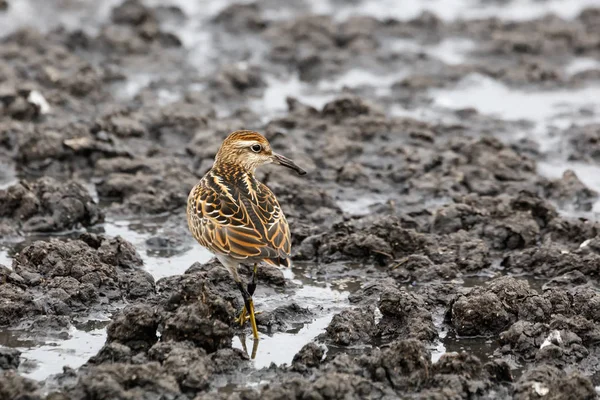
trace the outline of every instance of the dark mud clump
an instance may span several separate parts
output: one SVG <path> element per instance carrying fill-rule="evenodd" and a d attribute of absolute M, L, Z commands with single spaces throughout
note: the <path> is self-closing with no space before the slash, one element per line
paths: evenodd
<path fill-rule="evenodd" d="M 111 238 L 84 233 L 79 240 L 58 241 L 37 241 L 23 249 L 15 258 L 12 270 L 4 268 L 2 272 L 4 283 L 1 287 L 6 301 L 2 304 L 1 325 L 14 325 L 26 318 L 49 315 L 65 316 L 86 315 L 95 310 L 105 312 L 114 310 L 118 303 L 147 297 L 154 293 L 154 279 L 146 272 L 141 269 L 142 263 L 141 259 L 132 245 L 119 237 Z"/>
<path fill-rule="evenodd" d="M 15 234 L 19 231 L 30 232 L 58 232 L 78 228 L 82 226 L 87 227 L 103 221 L 104 213 L 92 198 L 87 189 L 79 183 L 74 181 L 63 183 L 57 181 L 52 178 L 47 177 L 34 181 L 23 181 L 6 189 L 0 190 L 0 217 L 2 217 L 0 229 L 5 235 L 10 233 Z"/>
<path fill-rule="evenodd" d="M 107 328 L 108 337 L 105 346 L 84 366 L 72 384 L 66 386 L 66 390 L 72 398 L 84 398 L 91 393 L 98 396 L 109 395 L 116 398 L 154 393 L 158 396 L 177 397 L 183 394 L 191 396 L 196 393 L 205 391 L 211 387 L 216 376 L 245 370 L 248 366 L 248 357 L 245 353 L 231 348 L 233 333 L 233 319 L 235 312 L 231 300 L 237 293 L 227 272 L 221 267 L 214 264 L 196 264 L 183 276 L 175 276 L 157 281 L 157 297 L 144 302 L 127 306 L 115 316 Z"/>
<path fill-rule="evenodd" d="M 353 345 L 370 341 L 375 328 L 374 311 L 373 307 L 366 307 L 350 310 L 346 310 L 334 316 L 326 331 L 322 336 L 328 342 L 334 345 L 343 346 Z"/>
<path fill-rule="evenodd" d="M 311 310 L 302 307 L 296 303 L 290 303 L 292 304 L 278 307 L 271 311 L 264 312 L 256 316 L 256 321 L 258 326 L 265 329 L 270 334 L 277 332 L 283 332 L 287 331 L 293 327 L 293 324 L 306 323 L 310 323 L 313 319 L 315 315 Z"/>
<path fill-rule="evenodd" d="M 544 397 L 555 399 L 567 398 L 580 399 L 592 399 L 596 398 L 596 393 L 592 384 L 589 380 L 577 372 L 569 374 L 549 366 L 542 366 L 528 371 L 517 381 L 515 389 L 514 398 L 526 400 Z"/>
<path fill-rule="evenodd" d="M 8 371 L 0 373 L 0 397 L 7 399 L 29 399 L 38 400 L 43 398 L 40 392 L 39 393 L 40 387 L 36 381 L 20 376 L 14 371 Z"/>
<path fill-rule="evenodd" d="M 155 158 L 151 159 L 138 159 L 134 160 L 119 158 L 111 160 L 103 160 L 98 163 L 97 170 L 104 176 L 97 186 L 98 194 L 103 198 L 112 202 L 111 213 L 127 213 L 158 214 L 179 209 L 185 205 L 190 188 L 194 186 L 198 179 L 183 163 Z"/>
<path fill-rule="evenodd" d="M 149 52 L 154 48 L 160 48 L 181 47 L 181 40 L 173 33 L 162 30 L 157 16 L 154 9 L 146 7 L 139 0 L 127 0 L 112 10 L 111 17 L 113 23 L 104 27 L 97 39 L 97 45 L 105 47 L 112 51 L 121 52 L 140 53 Z"/>
<path fill-rule="evenodd" d="M 600 161 L 600 124 L 590 124 L 571 128 L 568 131 L 569 142 L 572 148 L 569 158 L 573 160 L 589 161 L 596 162 Z"/>
<path fill-rule="evenodd" d="M 259 32 L 265 29 L 269 23 L 261 14 L 259 4 L 255 3 L 242 4 L 237 4 L 227 5 L 212 21 L 223 26 L 228 30 L 232 32 L 240 33 L 246 30 Z"/>
<path fill-rule="evenodd" d="M 0 351 L 0 370 L 8 370 L 13 369 L 13 370 L 17 369 L 20 363 L 21 357 L 20 359 L 21 353 L 18 349 L 2 348 Z"/>
<path fill-rule="evenodd" d="M 209 264 L 193 266 L 186 274 L 162 279 L 157 282 L 157 296 L 150 301 L 155 305 L 134 305 L 127 307 L 116 317 L 108 328 L 108 343 L 116 342 L 134 349 L 148 350 L 158 339 L 157 332 L 159 325 L 161 341 L 190 342 L 210 353 L 222 348 L 230 347 L 233 334 L 232 324 L 235 312 L 234 305 L 238 296 L 228 272 L 218 265 Z"/>
<path fill-rule="evenodd" d="M 502 385 L 512 380 L 506 363 L 492 361 L 484 365 L 477 357 L 466 354 L 447 354 L 433 365 L 430 360 L 430 355 L 418 340 L 403 340 L 393 342 L 381 349 L 373 349 L 354 359 L 345 354 L 338 355 L 317 365 L 319 355 L 318 348 L 306 346 L 296 357 L 298 364 L 291 370 L 281 371 L 282 375 L 274 382 L 259 389 L 245 389 L 242 393 L 236 394 L 232 398 L 319 398 L 335 396 L 353 398 L 392 398 L 410 395 L 417 397 L 438 398 L 480 396 L 493 393 L 505 395 L 509 394 Z M 312 369 L 304 369 L 305 364 L 299 361 L 308 359 Z M 297 371 L 306 372 L 304 376 L 296 375 Z M 200 399 L 210 398 L 205 395 Z"/>
<path fill-rule="evenodd" d="M 127 307 L 113 319 L 107 328 L 107 343 L 119 343 L 124 345 L 133 350 L 148 349 L 158 340 L 157 335 L 157 330 L 159 323 L 159 317 L 156 312 L 152 307 L 139 304 L 129 307 Z"/>
<path fill-rule="evenodd" d="M 401 338 L 414 338 L 425 341 L 433 341 L 437 336 L 437 332 L 433 324 L 433 319 L 431 311 L 431 307 L 427 305 L 422 296 L 416 293 L 412 293 L 402 289 L 398 290 L 393 288 L 388 288 L 381 295 L 379 302 L 379 308 L 381 311 L 382 317 L 378 325 L 378 336 L 386 340 Z"/>
<path fill-rule="evenodd" d="M 549 317 L 552 309 L 550 301 L 531 289 L 526 280 L 518 280 L 511 277 L 503 277 L 490 281 L 486 286 L 474 288 L 466 295 L 458 297 L 452 305 L 452 323 L 457 333 L 464 336 L 487 335 L 493 335 L 498 333 L 520 318 L 527 320 L 544 320 Z"/>
<path fill-rule="evenodd" d="M 301 372 L 307 371 L 307 369 L 312 368 L 318 367 L 323 359 L 325 354 L 325 349 L 318 345 L 313 342 L 310 342 L 303 347 L 294 357 L 292 362 L 292 366 L 294 370 Z"/>
<path fill-rule="evenodd" d="M 545 304 L 546 312 L 551 316 L 542 318 L 540 313 L 536 316 L 525 311 L 531 311 L 531 306 L 525 307 L 519 320 L 499 335 L 499 341 L 502 347 L 497 350 L 497 354 L 511 354 L 535 364 L 542 365 L 550 365 L 563 369 L 575 364 L 581 365 L 594 366 L 598 364 L 598 354 L 596 345 L 600 332 L 597 326 L 598 316 L 592 309 L 600 299 L 596 292 L 585 285 L 581 286 L 576 283 L 564 287 L 548 288 L 539 295 L 535 295 L 538 304 Z"/>
<path fill-rule="evenodd" d="M 516 273 L 520 271 L 550 278 L 554 277 L 558 277 L 571 272 L 580 272 L 587 276 L 597 277 L 599 273 L 600 263 L 600 254 L 590 250 L 586 245 L 571 251 L 565 251 L 563 246 L 551 243 L 540 247 L 523 250 L 512 254 L 506 257 L 503 261 L 503 265 Z"/>

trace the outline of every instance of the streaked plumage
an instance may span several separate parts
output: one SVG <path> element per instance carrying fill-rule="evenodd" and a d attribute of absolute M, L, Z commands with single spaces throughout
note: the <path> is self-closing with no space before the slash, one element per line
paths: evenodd
<path fill-rule="evenodd" d="M 229 256 L 241 262 L 251 263 L 265 261 L 274 265 L 289 266 L 289 258 L 291 250 L 291 239 L 287 221 L 275 196 L 269 188 L 239 166 L 228 164 L 216 166 L 207 173 L 194 188 L 190 194 L 188 205 L 188 224 L 194 236 L 200 244 L 216 254 Z"/>
<path fill-rule="evenodd" d="M 254 175 L 255 169 L 262 164 L 275 163 L 294 169 L 300 174 L 306 173 L 290 160 L 282 156 L 272 152 L 269 142 L 259 133 L 251 131 L 235 131 L 226 138 L 216 156 L 214 165 L 190 192 L 187 207 L 187 217 L 189 229 L 197 241 L 217 256 L 223 265 L 229 269 L 241 290 L 245 301 L 245 307 L 241 317 L 243 324 L 246 308 L 250 314 L 255 338 L 257 338 L 252 301 L 251 297 L 256 286 L 256 265 L 252 283 L 246 291 L 237 272 L 239 263 L 255 264 L 263 261 L 276 266 L 290 266 L 291 242 L 289 227 L 284 214 L 274 194 L 268 187 L 257 180 Z"/>

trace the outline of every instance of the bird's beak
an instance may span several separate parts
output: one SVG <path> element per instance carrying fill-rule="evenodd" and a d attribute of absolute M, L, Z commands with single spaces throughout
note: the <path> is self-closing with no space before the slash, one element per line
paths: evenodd
<path fill-rule="evenodd" d="M 291 169 L 295 171 L 300 175 L 302 175 L 306 174 L 306 171 L 301 168 L 288 158 L 276 153 L 272 153 L 272 159 L 273 163 L 281 165 Z"/>

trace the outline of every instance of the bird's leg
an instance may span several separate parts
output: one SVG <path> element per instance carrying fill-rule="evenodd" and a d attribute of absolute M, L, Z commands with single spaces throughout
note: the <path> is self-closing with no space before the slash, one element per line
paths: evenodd
<path fill-rule="evenodd" d="M 254 339 L 253 342 L 253 346 L 252 350 L 251 359 L 255 359 L 258 347 L 259 340 L 258 339 Z"/>
<path fill-rule="evenodd" d="M 255 263 L 253 268 L 253 272 L 252 276 L 251 281 L 247 286 L 247 290 L 250 296 L 254 296 L 253 295 L 256 289 L 258 272 L 257 271 L 257 263 Z M 241 327 L 246 321 L 250 319 L 245 304 L 235 322 L 240 324 Z M 255 311 L 255 315 L 260 314 L 262 311 Z"/>
<path fill-rule="evenodd" d="M 245 317 L 244 310 L 249 314 L 249 318 L 252 326 L 253 336 L 255 340 L 259 339 L 258 335 L 258 331 L 256 323 L 254 309 L 253 300 L 247 289 L 244 285 L 241 281 L 236 282 L 244 300 L 245 307 L 242 311 Z M 240 320 L 245 322 L 245 318 Z"/>
<path fill-rule="evenodd" d="M 259 341 L 258 339 L 253 339 L 253 343 L 252 352 L 250 355 L 248 352 L 246 341 L 246 336 L 242 334 L 238 336 L 240 340 L 242 347 L 243 351 L 248 355 L 249 355 L 251 359 L 255 359 L 257 353 Z"/>
<path fill-rule="evenodd" d="M 257 263 L 254 263 L 253 271 L 252 276 L 251 282 L 249 283 L 247 289 L 250 296 L 254 296 L 253 295 L 256 289 L 257 283 Z"/>

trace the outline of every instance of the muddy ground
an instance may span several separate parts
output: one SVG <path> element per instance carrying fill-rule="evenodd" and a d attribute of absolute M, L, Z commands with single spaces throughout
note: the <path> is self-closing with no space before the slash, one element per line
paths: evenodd
<path fill-rule="evenodd" d="M 594 399 L 600 390 L 600 199 L 600 9 L 578 0 L 565 10 L 550 0 L 522 8 L 522 0 L 502 1 L 399 8 L 384 2 L 281 2 L 266 0 L 240 3 L 214 2 L 196 7 L 193 2 L 136 0 L 96 2 L 0 0 L 0 399 L 257 399 L 444 398 Z M 274 147 L 310 172 L 302 178 L 271 166 L 258 173 L 278 196 L 292 229 L 295 264 L 291 272 L 262 267 L 256 299 L 261 340 L 255 349 L 248 331 L 233 324 L 242 300 L 227 272 L 190 238 L 184 218 L 187 192 L 209 168 L 221 141 L 230 131 L 242 128 L 263 131 Z M 87 331 L 100 342 L 97 348 L 75 340 Z M 43 362 L 58 351 L 59 362 Z"/>

